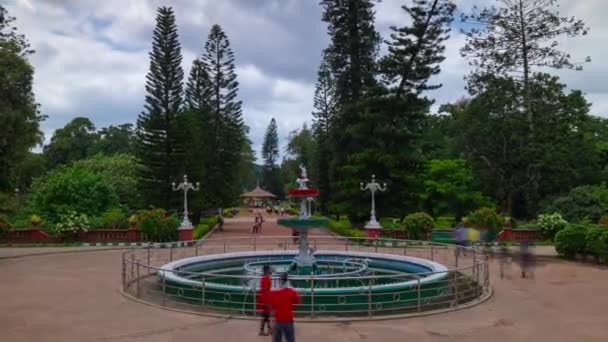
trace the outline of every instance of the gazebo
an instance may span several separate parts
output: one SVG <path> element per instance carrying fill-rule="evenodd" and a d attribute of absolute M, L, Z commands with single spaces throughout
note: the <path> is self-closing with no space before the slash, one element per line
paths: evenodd
<path fill-rule="evenodd" d="M 246 199 L 253 200 L 255 205 L 259 204 L 260 199 L 275 198 L 277 197 L 273 194 L 261 188 L 260 189 L 259 182 L 256 186 L 256 188 L 251 191 L 244 193 L 240 196 Z"/>

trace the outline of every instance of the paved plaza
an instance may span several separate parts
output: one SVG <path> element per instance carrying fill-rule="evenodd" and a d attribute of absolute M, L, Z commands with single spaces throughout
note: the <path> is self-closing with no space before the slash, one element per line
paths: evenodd
<path fill-rule="evenodd" d="M 258 321 L 214 318 L 168 311 L 133 302 L 120 294 L 121 251 L 74 248 L 2 248 L 0 252 L 0 341 L 61 341 L 66 342 L 99 341 L 219 341 L 223 342 L 270 341 L 269 337 L 257 337 Z M 491 271 L 494 296 L 485 303 L 472 308 L 450 313 L 409 319 L 347 323 L 296 323 L 297 341 L 513 341 L 606 341 L 608 337 L 608 296 L 605 292 L 608 287 L 608 272 L 604 268 L 553 259 L 544 259 L 542 266 L 537 269 L 534 280 L 517 278 L 517 266 L 513 265 L 512 278 L 503 280 L 497 277 L 497 264 L 493 261 Z M 211 238 L 250 236 L 251 218 L 241 217 L 226 221 L 223 232 L 215 232 Z M 291 233 L 270 220 L 264 224 L 262 234 L 288 237 Z M 329 236 L 326 231 L 317 230 L 311 234 Z"/>

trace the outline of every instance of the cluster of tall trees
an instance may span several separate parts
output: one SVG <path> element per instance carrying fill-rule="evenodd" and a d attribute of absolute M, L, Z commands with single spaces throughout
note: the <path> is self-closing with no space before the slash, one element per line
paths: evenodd
<path fill-rule="evenodd" d="M 39 125 L 45 117 L 40 113 L 32 91 L 33 69 L 27 58 L 33 53 L 25 37 L 13 27 L 14 18 L 0 5 L 0 127 L 4 127 L 0 141 L 0 214 L 4 209 L 4 196 L 17 188 L 26 189 L 42 172 L 101 154 L 140 163 L 136 182 L 143 206 L 178 208 L 179 197 L 172 193 L 171 183 L 179 181 L 184 173 L 201 184 L 201 191 L 193 193 L 191 209 L 196 212 L 235 204 L 239 193 L 259 180 L 264 188 L 282 197 L 299 173 L 299 164 L 307 165 L 314 186 L 322 190 L 316 206 L 324 213 L 345 214 L 354 222 L 363 222 L 367 217 L 369 202 L 358 186 L 373 174 L 388 185 L 388 191 L 382 194 L 379 215 L 398 217 L 421 209 L 433 215 L 451 214 L 459 217 L 480 206 L 494 206 L 515 217 L 531 217 L 554 205 L 565 192 L 583 185 L 599 185 L 608 181 L 608 120 L 590 114 L 590 105 L 581 91 L 569 90 L 554 73 L 554 69 L 581 70 L 590 57 L 574 58 L 559 45 L 565 39 L 588 34 L 589 28 L 579 19 L 561 16 L 556 10 L 557 0 L 494 0 L 487 8 L 476 8 L 460 17 L 466 40 L 460 52 L 473 68 L 466 78 L 468 95 L 457 102 L 442 105 L 438 114 L 430 114 L 434 101 L 428 92 L 443 86 L 432 81 L 440 72 L 457 7 L 452 0 L 403 0 L 402 15 L 405 25 L 392 27 L 389 36 L 383 37 L 375 30 L 375 0 L 321 0 L 322 19 L 327 25 L 330 45 L 323 51 L 314 96 L 313 124 L 289 133 L 285 150 L 280 152 L 277 120 L 272 119 L 267 129 L 262 147 L 263 166 L 254 165 L 255 156 L 242 115 L 234 57 L 227 35 L 218 24 L 213 26 L 197 57 L 192 62 L 189 74 L 185 76 L 175 14 L 170 7 L 158 8 L 146 84 L 145 106 L 135 125 L 127 124 L 98 129 L 87 117 L 77 117 L 55 132 L 41 154 L 30 153 L 32 148 L 43 141 Z"/>
<path fill-rule="evenodd" d="M 556 76 L 549 73 L 552 68 L 580 70 L 589 57 L 575 60 L 558 45 L 561 39 L 587 34 L 589 28 L 579 19 L 559 16 L 555 0 L 497 0 L 487 7 L 462 15 L 466 43 L 460 53 L 470 62 L 473 72 L 467 76 L 469 96 L 455 103 L 442 106 L 439 115 L 429 115 L 432 102 L 426 92 L 442 86 L 432 83 L 432 77 L 441 72 L 440 64 L 444 60 L 445 42 L 449 37 L 456 7 L 451 0 L 411 0 L 402 6 L 405 26 L 391 28 L 390 37 L 380 37 L 374 26 L 374 0 L 322 0 L 323 20 L 327 24 L 330 43 L 323 53 L 314 99 L 315 183 L 321 190 L 320 207 L 323 211 L 347 214 L 352 221 L 361 222 L 366 219 L 368 202 L 358 189 L 358 184 L 373 175 L 388 183 L 389 190 L 382 195 L 381 215 L 400 216 L 416 210 L 426 210 L 436 215 L 445 214 L 464 215 L 476 206 L 494 204 L 505 213 L 520 217 L 536 215 L 553 198 L 580 184 L 597 184 L 606 180 L 605 135 L 607 121 L 589 114 L 589 104 L 580 91 L 568 91 Z M 385 42 L 387 53 L 380 56 L 380 45 Z"/>
<path fill-rule="evenodd" d="M 194 180 L 200 181 L 202 189 L 192 202 L 193 210 L 233 205 L 241 190 L 240 177 L 244 176 L 242 170 L 251 166 L 243 164 L 254 162 L 250 142 L 247 138 L 248 128 L 244 125 L 235 70 L 234 55 L 227 36 L 219 25 L 213 25 L 199 57 L 194 60 L 184 90 L 184 73 L 181 66 L 182 58 L 174 11 L 169 7 L 160 7 L 158 11 L 150 56 L 150 69 L 147 76 L 145 108 L 138 118 L 136 133 L 136 154 L 144 165 L 148 167 L 148 172 L 142 176 L 144 181 L 143 190 L 151 204 L 162 207 L 172 207 L 173 196 L 170 184 L 186 173 Z"/>

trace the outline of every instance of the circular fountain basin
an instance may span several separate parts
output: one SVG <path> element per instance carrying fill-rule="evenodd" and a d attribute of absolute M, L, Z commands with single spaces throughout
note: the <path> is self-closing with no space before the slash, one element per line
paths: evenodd
<path fill-rule="evenodd" d="M 302 297 L 302 304 L 296 307 L 296 313 L 307 313 L 314 312 L 318 315 L 343 315 L 366 314 L 370 311 L 385 313 L 405 312 L 440 301 L 446 301 L 451 294 L 448 282 L 448 269 L 443 265 L 426 259 L 388 254 L 346 251 L 319 250 L 314 253 L 317 268 L 314 274 L 305 275 L 299 274 L 290 275 L 290 286 L 294 287 Z M 163 266 L 158 273 L 160 283 L 165 292 L 180 300 L 198 303 L 211 308 L 254 313 L 256 305 L 256 293 L 259 286 L 259 279 L 262 266 L 268 264 L 273 270 L 273 278 L 277 278 L 279 273 L 287 271 L 297 254 L 297 251 L 258 251 L 256 252 L 240 252 L 192 257 L 174 261 Z M 278 286 L 277 279 L 273 279 L 273 288 Z"/>

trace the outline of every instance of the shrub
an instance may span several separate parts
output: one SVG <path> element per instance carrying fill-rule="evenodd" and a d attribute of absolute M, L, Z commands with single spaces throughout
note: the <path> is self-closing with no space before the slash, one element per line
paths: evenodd
<path fill-rule="evenodd" d="M 203 223 L 199 223 L 194 229 L 193 233 L 193 237 L 196 241 L 197 240 L 201 238 L 206 234 L 208 233 L 210 229 L 209 225 Z"/>
<path fill-rule="evenodd" d="M 553 240 L 556 234 L 563 229 L 567 228 L 568 222 L 558 213 L 553 213 L 551 214 L 543 214 L 539 215 L 537 220 L 537 224 L 541 232 L 545 238 Z"/>
<path fill-rule="evenodd" d="M 608 225 L 608 214 L 603 214 L 605 215 L 602 215 L 598 223 L 602 225 Z"/>
<path fill-rule="evenodd" d="M 587 219 L 595 223 L 599 221 L 602 216 L 608 211 L 608 188 L 601 186 L 582 186 L 574 188 L 565 196 L 560 197 L 554 200 L 547 208 L 549 212 L 559 212 L 568 222 L 580 222 Z"/>
<path fill-rule="evenodd" d="M 584 253 L 586 246 L 586 237 L 588 228 L 586 226 L 578 225 L 569 225 L 568 227 L 558 232 L 555 237 L 555 247 L 557 252 L 561 255 L 570 258 L 574 257 L 575 254 L 580 253 Z"/>
<path fill-rule="evenodd" d="M 103 178 L 88 171 L 78 168 L 62 166 L 55 169 L 43 177 L 36 180 L 32 186 L 31 197 L 27 205 L 30 211 L 39 213 L 46 219 L 54 223 L 60 223 L 60 216 L 68 212 L 74 212 L 91 217 L 97 216 L 109 208 L 117 206 L 118 199 L 114 191 Z"/>
<path fill-rule="evenodd" d="M 596 227 L 598 226 L 588 228 L 586 236 L 586 245 L 585 249 L 587 253 L 594 255 L 597 257 L 604 256 L 608 255 L 608 244 L 606 240 L 602 240 L 602 235 L 608 231 L 605 227 Z"/>
<path fill-rule="evenodd" d="M 150 241 L 160 242 L 173 241 L 177 239 L 177 229 L 179 225 L 179 220 L 174 216 L 168 214 L 164 209 L 152 209 L 148 210 L 143 210 L 138 213 L 138 228 L 144 233 L 145 233 Z"/>
<path fill-rule="evenodd" d="M 434 226 L 434 222 L 433 218 L 429 215 L 423 212 L 419 212 L 417 213 L 411 214 L 405 217 L 402 223 L 402 228 L 408 232 L 409 238 L 414 239 L 420 239 L 424 237 L 424 233 L 428 230 L 431 230 Z"/>
<path fill-rule="evenodd" d="M 60 214 L 58 221 L 55 226 L 55 233 L 62 236 L 71 235 L 81 230 L 86 232 L 90 227 L 90 223 L 88 218 L 86 214 L 78 213 L 74 211 L 69 210 L 65 212 Z"/>
<path fill-rule="evenodd" d="M 30 216 L 30 224 L 35 227 L 40 226 L 41 222 L 42 224 L 42 218 L 38 215 L 34 214 Z"/>
<path fill-rule="evenodd" d="M 6 232 L 12 229 L 12 226 L 8 219 L 3 215 L 0 215 L 0 233 L 5 232 Z"/>
<path fill-rule="evenodd" d="M 122 229 L 127 228 L 127 223 L 128 223 L 126 215 L 122 209 L 118 208 L 114 208 L 108 210 L 102 214 L 101 219 L 102 217 L 103 227 L 105 228 L 118 229 Z"/>
<path fill-rule="evenodd" d="M 497 232 L 502 228 L 504 223 L 504 219 L 497 213 L 495 209 L 485 207 L 476 210 L 468 215 L 467 219 L 470 226 L 482 230 L 487 230 L 491 232 Z"/>
<path fill-rule="evenodd" d="M 89 218 L 90 227 L 93 229 L 102 229 L 106 228 L 103 218 L 100 216 L 94 216 L 96 217 Z"/>
<path fill-rule="evenodd" d="M 342 236 L 349 237 L 361 238 L 366 236 L 365 232 L 359 229 L 353 228 L 349 220 L 345 218 L 338 221 L 336 220 L 329 220 L 328 226 L 331 231 L 337 234 Z"/>
<path fill-rule="evenodd" d="M 395 218 L 382 218 L 380 221 L 380 225 L 385 229 L 392 230 L 396 230 L 401 228 L 401 224 L 399 219 Z"/>

